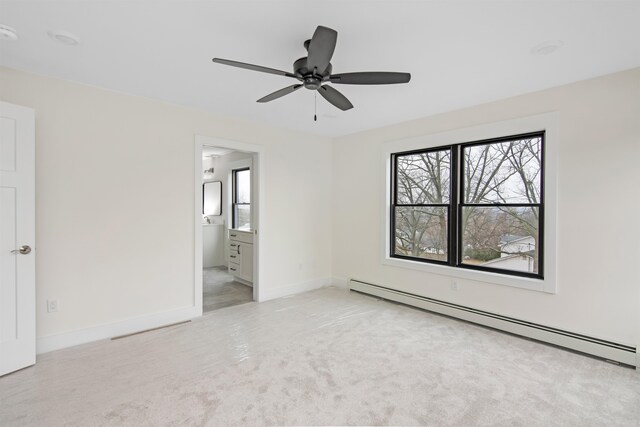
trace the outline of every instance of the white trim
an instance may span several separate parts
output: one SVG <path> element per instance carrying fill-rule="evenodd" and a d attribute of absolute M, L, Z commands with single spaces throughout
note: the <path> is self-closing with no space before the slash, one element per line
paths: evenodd
<path fill-rule="evenodd" d="M 412 269 L 445 276 L 556 294 L 558 289 L 556 269 L 557 245 L 556 231 L 557 213 L 557 184 L 558 146 L 560 142 L 558 120 L 558 113 L 552 112 L 543 114 L 459 129 L 441 133 L 425 135 L 401 140 L 386 142 L 382 147 L 382 186 L 386 189 L 383 204 L 384 213 L 380 230 L 384 230 L 384 248 L 382 248 L 382 264 L 396 267 Z M 390 203 L 391 181 L 390 158 L 392 153 L 468 142 L 511 135 L 533 132 L 545 130 L 545 187 L 544 262 L 545 268 L 543 280 L 501 274 L 426 263 L 390 257 Z"/>
<path fill-rule="evenodd" d="M 321 278 L 298 283 L 293 285 L 292 285 L 271 289 L 262 292 L 262 298 L 261 302 L 305 292 L 325 287 L 332 286 L 333 282 L 332 278 Z"/>
<path fill-rule="evenodd" d="M 179 309 L 132 318 L 124 320 L 56 334 L 37 338 L 37 354 L 40 354 L 73 346 L 123 335 L 134 333 L 172 324 L 192 319 L 201 315 L 202 307 L 187 307 Z"/>
<path fill-rule="evenodd" d="M 202 265 L 202 253 L 203 249 L 202 232 L 202 198 L 198 196 L 202 183 L 202 146 L 213 146 L 234 150 L 254 153 L 252 165 L 252 203 L 254 194 L 258 195 L 252 206 L 252 227 L 254 231 L 254 242 L 253 297 L 254 301 L 263 301 L 262 288 L 260 281 L 262 275 L 260 259 L 262 259 L 262 254 L 260 226 L 264 222 L 265 180 L 265 147 L 254 144 L 199 135 L 195 135 L 194 172 L 194 205 L 195 209 L 194 216 L 194 303 L 202 316 L 202 282 L 203 278 Z"/>
<path fill-rule="evenodd" d="M 635 353 L 594 342 L 531 326 L 481 314 L 450 306 L 445 305 L 410 295 L 403 292 L 385 288 L 359 281 L 351 280 L 349 284 L 350 289 L 422 309 L 475 323 L 511 333 L 586 353 L 640 368 L 640 359 L 637 346 Z M 606 341 L 610 340 L 594 337 Z"/>
<path fill-rule="evenodd" d="M 241 278 L 237 277 L 234 276 L 234 281 L 235 281 L 244 285 L 252 288 L 253 287 L 253 283 L 247 281 Z"/>

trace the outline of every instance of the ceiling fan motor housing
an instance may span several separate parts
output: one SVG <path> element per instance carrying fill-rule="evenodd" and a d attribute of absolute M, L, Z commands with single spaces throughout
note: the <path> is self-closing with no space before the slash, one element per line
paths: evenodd
<path fill-rule="evenodd" d="M 312 90 L 316 90 L 320 87 L 322 82 L 328 80 L 329 77 L 332 71 L 332 66 L 330 63 L 326 69 L 321 71 L 315 70 L 309 70 L 308 67 L 307 56 L 294 61 L 293 68 L 294 74 L 302 79 L 305 88 Z"/>

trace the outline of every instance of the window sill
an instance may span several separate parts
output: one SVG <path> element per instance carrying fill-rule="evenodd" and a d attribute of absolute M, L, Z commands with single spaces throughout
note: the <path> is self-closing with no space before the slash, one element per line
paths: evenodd
<path fill-rule="evenodd" d="M 387 254 L 382 261 L 383 265 L 408 269 L 455 278 L 486 283 L 495 285 L 506 286 L 552 294 L 556 294 L 556 289 L 555 284 L 549 279 L 538 279 L 514 276 L 504 274 L 459 268 L 443 265 L 434 264 L 389 257 Z"/>

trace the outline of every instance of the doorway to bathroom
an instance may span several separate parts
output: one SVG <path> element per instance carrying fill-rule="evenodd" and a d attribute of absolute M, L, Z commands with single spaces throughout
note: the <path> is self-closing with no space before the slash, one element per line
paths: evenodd
<path fill-rule="evenodd" d="M 258 239 L 257 234 L 259 219 L 259 152 L 247 144 L 197 136 L 196 141 L 196 249 L 196 267 L 195 302 L 201 306 L 203 314 L 219 309 L 250 302 L 259 299 Z"/>

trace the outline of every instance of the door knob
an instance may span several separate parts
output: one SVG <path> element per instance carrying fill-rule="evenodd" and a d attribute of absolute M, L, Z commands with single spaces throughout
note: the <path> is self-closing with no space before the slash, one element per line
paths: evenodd
<path fill-rule="evenodd" d="M 23 254 L 25 255 L 30 253 L 31 251 L 31 247 L 27 245 L 23 245 L 18 249 L 12 250 L 11 253 L 18 253 Z"/>

